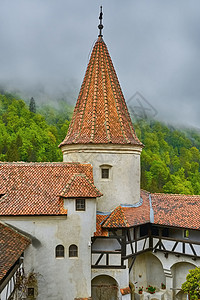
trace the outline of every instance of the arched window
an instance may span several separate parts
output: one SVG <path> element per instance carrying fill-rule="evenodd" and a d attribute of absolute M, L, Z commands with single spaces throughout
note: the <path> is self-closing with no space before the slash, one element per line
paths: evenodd
<path fill-rule="evenodd" d="M 62 245 L 57 245 L 55 250 L 55 254 L 56 258 L 60 258 L 64 257 L 64 246 Z"/>
<path fill-rule="evenodd" d="M 73 244 L 74 245 L 70 245 L 69 248 L 69 257 L 78 257 L 78 247 L 77 246 Z"/>

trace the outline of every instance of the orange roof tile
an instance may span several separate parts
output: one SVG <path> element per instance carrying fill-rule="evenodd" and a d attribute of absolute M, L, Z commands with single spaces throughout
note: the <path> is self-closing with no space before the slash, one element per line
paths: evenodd
<path fill-rule="evenodd" d="M 107 228 L 124 227 L 129 227 L 129 224 L 127 220 L 122 207 L 120 206 L 118 206 L 110 215 L 105 221 L 103 224 L 103 227 Z"/>
<path fill-rule="evenodd" d="M 101 233 L 101 229 L 98 227 L 100 226 L 104 229 L 115 228 L 119 228 L 130 227 L 144 224 L 149 222 L 154 224 L 167 226 L 187 228 L 200 230 L 200 195 L 189 195 L 163 194 L 159 193 L 151 194 L 147 192 L 142 190 L 141 193 L 142 202 L 141 205 L 131 206 L 118 206 L 104 221 L 102 220 L 101 224 L 97 223 L 98 232 Z M 151 203 L 152 205 L 152 220 L 150 217 Z"/>
<path fill-rule="evenodd" d="M 89 143 L 98 144 L 104 144 L 108 143 L 119 144 L 131 144 L 143 146 L 142 144 L 136 136 L 119 82 L 113 65 L 105 43 L 100 35 L 94 46 L 78 98 L 70 126 L 67 135 L 64 140 L 60 145 L 61 146 L 68 144 L 85 144 Z"/>
<path fill-rule="evenodd" d="M 141 191 L 141 196 L 142 200 L 141 204 L 140 204 L 133 206 L 118 206 L 103 223 L 102 226 L 104 228 L 118 228 L 129 227 L 138 225 L 150 222 L 150 212 L 149 197 L 149 193 L 145 192 L 146 191 Z"/>
<path fill-rule="evenodd" d="M 86 176 L 85 174 L 74 174 L 71 178 L 70 180 L 59 195 L 60 196 L 65 198 L 82 197 L 92 198 L 101 197 L 102 195 L 99 191 L 94 185 Z"/>
<path fill-rule="evenodd" d="M 96 233 L 95 231 L 94 236 L 108 236 L 108 231 L 102 227 L 102 224 L 104 221 L 109 215 L 110 214 L 101 214 L 97 213 L 96 218 Z"/>
<path fill-rule="evenodd" d="M 152 200 L 152 204 L 154 212 L 154 224 L 179 227 L 187 228 L 192 229 L 200 229 L 200 195 L 188 195 L 170 194 L 166 194 L 157 193 L 151 194 Z"/>
<path fill-rule="evenodd" d="M 20 257 L 23 252 L 31 242 L 30 241 L 29 239 L 22 235 L 17 232 L 5 224 L 1 222 L 0 223 L 0 280 L 2 280 L 7 273 Z"/>
<path fill-rule="evenodd" d="M 60 215 L 67 214 L 67 210 L 64 207 L 64 200 L 58 196 L 70 180 L 74 174 L 84 174 L 92 184 L 90 186 L 86 185 L 80 188 L 85 197 L 90 197 L 92 191 L 92 196 L 94 196 L 93 176 L 92 171 L 92 166 L 88 164 L 70 163 L 0 163 L 0 186 L 3 190 L 5 194 L 0 198 L 0 215 Z"/>

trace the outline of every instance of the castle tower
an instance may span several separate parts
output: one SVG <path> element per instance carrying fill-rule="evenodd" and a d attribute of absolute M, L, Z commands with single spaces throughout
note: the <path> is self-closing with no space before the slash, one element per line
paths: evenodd
<path fill-rule="evenodd" d="M 133 204 L 138 202 L 140 198 L 140 156 L 143 145 L 136 136 L 126 104 L 113 64 L 106 45 L 102 37 L 102 11 L 100 15 L 99 35 L 93 49 L 74 111 L 67 135 L 60 145 L 63 155 L 63 161 L 68 162 L 87 162 L 93 164 L 94 181 L 96 186 L 103 194 L 97 205 L 97 209 L 101 211 L 109 211 L 121 204 Z"/>

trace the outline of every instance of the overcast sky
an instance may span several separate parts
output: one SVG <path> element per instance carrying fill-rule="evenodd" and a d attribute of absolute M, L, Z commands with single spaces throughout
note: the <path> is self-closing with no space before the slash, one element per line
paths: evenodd
<path fill-rule="evenodd" d="M 73 0 L 2 0 L 0 7 L 0 86 L 6 85 L 9 90 L 16 89 L 23 92 L 27 97 L 38 95 L 38 99 L 45 93 L 54 97 L 67 94 L 71 102 L 75 102 L 85 72 L 92 47 L 98 35 L 98 27 L 99 6 L 103 5 L 104 23 L 103 37 L 106 43 L 118 75 L 121 86 L 126 99 L 133 108 L 140 105 L 151 111 L 158 118 L 166 121 L 171 120 L 200 127 L 199 109 L 200 87 L 200 0 L 124 0 Z M 138 91 L 142 96 L 130 98 Z"/>

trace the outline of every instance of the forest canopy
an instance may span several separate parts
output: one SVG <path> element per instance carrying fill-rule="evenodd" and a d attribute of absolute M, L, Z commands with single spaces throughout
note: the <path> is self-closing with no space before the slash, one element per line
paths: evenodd
<path fill-rule="evenodd" d="M 139 120 L 134 123 L 134 127 L 139 138 L 145 146 L 142 152 L 141 159 L 141 187 L 151 192 L 157 192 L 187 194 L 200 194 L 200 132 L 193 129 L 187 129 L 181 130 L 154 120 L 149 121 Z M 66 136 L 73 109 L 64 100 L 60 100 L 56 108 L 49 105 L 37 106 L 37 102 L 33 99 L 28 103 L 14 95 L 8 94 L 0 94 L 0 161 L 17 161 L 38 162 L 47 161 L 51 162 L 62 161 L 62 153 L 58 146 Z"/>

